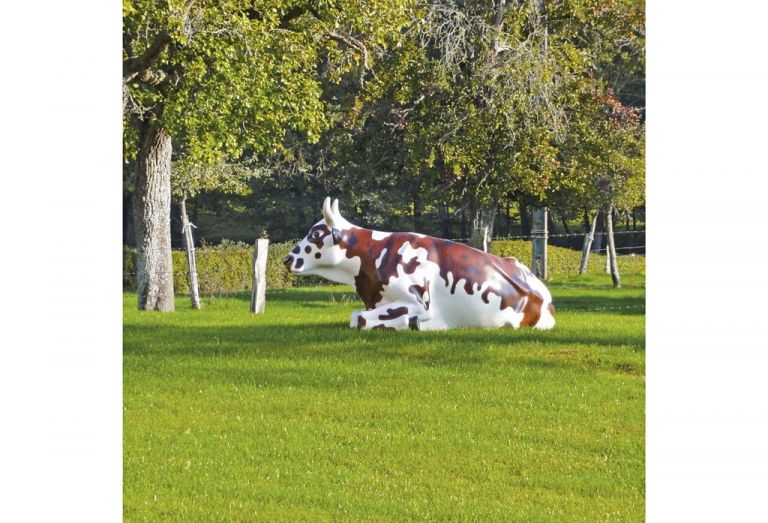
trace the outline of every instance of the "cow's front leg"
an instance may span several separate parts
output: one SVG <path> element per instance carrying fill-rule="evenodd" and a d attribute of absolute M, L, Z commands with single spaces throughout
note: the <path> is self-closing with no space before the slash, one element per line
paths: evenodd
<path fill-rule="evenodd" d="M 392 329 L 399 330 L 408 329 L 419 330 L 419 316 L 424 314 L 424 310 L 420 306 L 412 304 L 400 303 L 395 302 L 383 305 L 375 309 L 358 311 L 353 312 L 351 319 L 350 326 L 355 328 L 372 329 Z"/>

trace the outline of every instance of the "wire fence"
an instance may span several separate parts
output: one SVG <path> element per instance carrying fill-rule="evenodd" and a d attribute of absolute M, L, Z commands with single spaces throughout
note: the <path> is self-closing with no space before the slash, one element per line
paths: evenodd
<path fill-rule="evenodd" d="M 491 241 L 506 240 L 531 240 L 538 237 L 533 235 L 512 235 L 508 236 L 501 236 L 493 237 Z M 547 239 L 556 238 L 578 237 L 584 238 L 585 234 L 584 232 L 575 232 L 573 233 L 563 233 L 547 234 Z M 646 230 L 635 230 L 631 231 L 614 231 L 613 235 L 636 234 L 644 234 Z M 464 238 L 445 238 L 450 241 L 461 242 L 472 240 L 471 236 Z M 595 235 L 607 234 L 602 232 L 596 232 Z"/>

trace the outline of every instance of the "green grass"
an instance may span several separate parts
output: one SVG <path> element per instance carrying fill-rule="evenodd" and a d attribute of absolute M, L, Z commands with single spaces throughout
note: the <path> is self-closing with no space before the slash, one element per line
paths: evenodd
<path fill-rule="evenodd" d="M 202 312 L 188 309 L 189 298 L 178 296 L 176 314 L 138 312 L 134 293 L 124 295 L 124 516 L 126 521 L 392 521 L 409 519 L 504 521 L 640 521 L 644 519 L 644 277 L 623 274 L 624 289 L 612 290 L 607 275 L 591 275 L 581 278 L 555 278 L 550 284 L 558 308 L 556 329 L 545 333 L 529 330 L 456 330 L 444 332 L 357 331 L 347 328 L 350 313 L 360 305 L 348 287 L 315 287 L 269 291 L 266 314 L 250 315 L 248 295 L 206 298 Z"/>

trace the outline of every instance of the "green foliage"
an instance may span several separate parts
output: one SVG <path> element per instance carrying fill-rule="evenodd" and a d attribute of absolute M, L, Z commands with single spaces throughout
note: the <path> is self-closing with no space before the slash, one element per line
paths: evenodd
<path fill-rule="evenodd" d="M 572 276 L 578 274 L 581 260 L 581 252 L 574 250 L 548 245 L 547 251 L 548 271 L 550 277 L 566 275 Z M 515 257 L 529 267 L 532 254 L 532 245 L 530 241 L 514 240 L 497 240 L 492 242 L 491 252 L 500 257 Z M 645 274 L 645 256 L 622 255 L 617 257 L 619 269 L 621 273 Z M 602 254 L 590 253 L 588 265 L 588 273 L 593 274 L 605 273 L 606 256 Z"/>
<path fill-rule="evenodd" d="M 339 286 L 268 291 L 265 314 L 248 313 L 249 295 L 204 298 L 202 311 L 192 310 L 186 298 L 179 296 L 175 315 L 148 315 L 135 310 L 135 295 L 125 295 L 123 410 L 124 514 L 126 521 L 606 521 L 643 521 L 645 501 L 645 420 L 644 291 L 641 278 L 624 277 L 625 288 L 616 290 L 590 274 L 587 288 L 583 278 L 566 279 L 550 286 L 555 298 L 557 323 L 553 331 L 460 329 L 446 332 L 408 332 L 359 331 L 348 327 L 350 312 L 361 307 L 351 288 Z"/>
<path fill-rule="evenodd" d="M 173 197 L 177 199 L 192 197 L 204 192 L 217 191 L 228 194 L 247 195 L 252 191 L 248 182 L 253 179 L 266 174 L 264 170 L 239 163 L 231 163 L 220 161 L 212 164 L 196 163 L 189 161 L 173 161 L 171 180 Z"/>
<path fill-rule="evenodd" d="M 393 230 L 414 230 L 442 236 L 467 236 L 440 223 L 463 220 L 472 204 L 522 202 L 531 207 L 545 200 L 552 211 L 572 217 L 612 200 L 620 211 L 644 202 L 644 4 L 632 1 L 557 0 L 542 2 L 544 12 L 537 12 L 536 2 L 507 2 L 500 31 L 493 30 L 498 2 L 384 1 L 303 2 L 274 0 L 256 3 L 234 1 L 161 4 L 150 0 L 125 0 L 125 58 L 140 56 L 165 31 L 172 38 L 147 72 L 164 71 L 163 89 L 139 78 L 126 82 L 127 116 L 142 106 L 152 121 L 167 124 L 174 134 L 174 193 L 192 195 L 214 190 L 238 195 L 200 197 L 221 219 L 234 218 L 268 228 L 272 238 L 303 234 L 317 216 L 324 196 L 340 197 L 344 213 L 362 225 Z M 641 120 L 633 123 L 613 117 L 632 106 Z M 138 138 L 135 125 L 126 127 L 127 153 Z M 415 218 L 422 212 L 434 217 L 429 225 Z"/>
<path fill-rule="evenodd" d="M 559 151 L 559 158 L 563 168 L 552 187 L 550 202 L 563 210 L 579 208 L 596 209 L 611 204 L 623 212 L 643 204 L 645 197 L 645 128 L 637 111 L 622 104 L 610 89 L 602 91 L 589 83 L 580 84 L 579 91 L 574 93 L 572 108 L 569 112 L 569 132 Z"/>
<path fill-rule="evenodd" d="M 226 243 L 222 246 L 204 247 L 195 250 L 200 292 L 204 294 L 211 294 L 250 291 L 253 284 L 252 263 L 253 247 L 242 243 Z M 296 278 L 288 273 L 282 263 L 282 259 L 288 254 L 294 243 L 270 243 L 268 253 L 266 276 L 268 289 L 291 287 L 295 284 Z M 185 294 L 189 292 L 187 258 L 184 250 L 173 250 L 174 289 L 177 294 Z M 136 250 L 131 248 L 124 248 L 123 263 L 123 290 L 132 290 L 136 288 Z M 312 280 L 303 282 L 312 284 Z"/>
<path fill-rule="evenodd" d="M 154 0 L 125 0 L 123 6 L 124 105 L 126 118 L 135 128 L 148 121 L 168 131 L 180 156 L 196 165 L 215 163 L 224 159 L 237 160 L 246 152 L 270 155 L 282 149 L 288 131 L 300 133 L 308 142 L 316 142 L 329 124 L 322 99 L 318 66 L 322 63 L 332 78 L 360 68 L 367 72 L 375 51 L 389 44 L 405 22 L 411 4 L 409 0 L 373 0 L 363 3 L 352 1 L 307 3 L 282 0 L 269 0 L 255 3 L 243 0 L 215 0 L 158 2 Z M 135 150 L 128 145 L 125 156 L 131 157 Z"/>

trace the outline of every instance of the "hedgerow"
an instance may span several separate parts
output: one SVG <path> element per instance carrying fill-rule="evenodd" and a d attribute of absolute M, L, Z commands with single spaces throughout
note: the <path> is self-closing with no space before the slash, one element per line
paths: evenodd
<path fill-rule="evenodd" d="M 578 275 L 581 259 L 580 251 L 549 245 L 547 249 L 548 271 L 550 275 L 560 274 L 565 275 Z M 500 257 L 508 257 L 513 256 L 529 267 L 532 253 L 532 246 L 530 241 L 516 240 L 497 240 L 492 243 L 491 252 Z M 619 272 L 645 274 L 645 256 L 619 255 L 618 260 Z M 590 253 L 587 270 L 588 273 L 596 273 L 605 272 L 606 258 L 605 254 Z"/>
<path fill-rule="evenodd" d="M 243 243 L 228 242 L 218 246 L 207 246 L 196 249 L 196 261 L 200 291 L 204 294 L 247 291 L 251 289 L 253 282 L 251 265 L 254 248 Z M 282 261 L 294 244 L 292 242 L 269 244 L 266 273 L 267 288 L 284 288 L 293 286 L 296 278 L 285 270 Z M 189 293 L 187 257 L 184 250 L 172 250 L 174 281 L 174 290 L 178 293 Z M 132 248 L 124 248 L 123 267 L 123 289 L 128 290 L 136 290 L 136 250 Z"/>
<path fill-rule="evenodd" d="M 252 274 L 251 270 L 253 247 L 243 243 L 225 242 L 218 246 L 206 246 L 196 249 L 196 259 L 200 292 L 205 294 L 248 291 L 252 288 Z M 269 247 L 266 272 L 267 288 L 285 288 L 300 285 L 315 285 L 325 281 L 316 277 L 298 278 L 285 270 L 282 260 L 290 251 L 295 242 L 270 243 Z M 573 275 L 578 273 L 581 257 L 581 252 L 549 245 L 548 250 L 549 275 Z M 518 240 L 497 240 L 492 243 L 491 252 L 501 257 L 513 256 L 529 266 L 531 254 L 531 242 Z M 182 250 L 173 250 L 174 291 L 181 294 L 189 292 L 186 253 Z M 136 290 L 136 249 L 124 248 L 123 289 Z M 619 256 L 619 271 L 645 274 L 645 256 Z M 599 273 L 605 271 L 605 255 L 591 253 L 588 268 L 588 273 Z"/>

